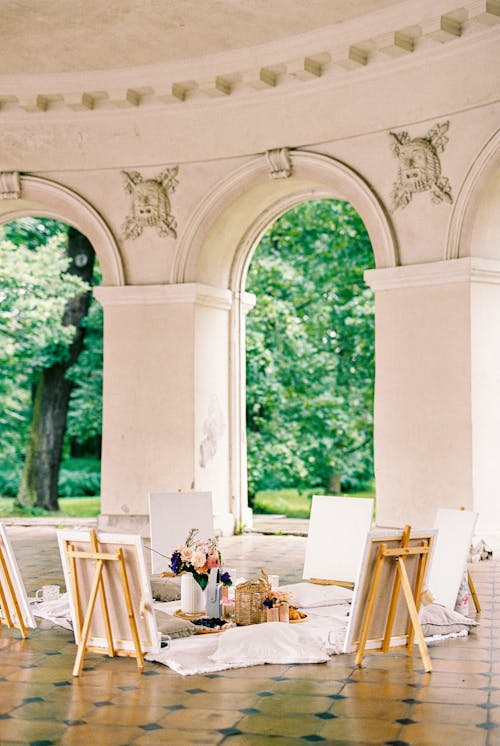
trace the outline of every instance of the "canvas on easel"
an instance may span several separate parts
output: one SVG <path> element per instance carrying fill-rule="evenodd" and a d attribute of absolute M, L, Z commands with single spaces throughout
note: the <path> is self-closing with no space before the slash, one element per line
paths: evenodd
<path fill-rule="evenodd" d="M 118 534 L 97 534 L 93 531 L 58 531 L 58 539 L 65 580 L 69 595 L 70 609 L 75 641 L 79 647 L 73 673 L 79 675 L 86 650 L 108 654 L 136 657 L 139 668 L 143 666 L 143 653 L 155 653 L 159 652 L 159 641 L 154 613 L 150 584 L 145 561 L 141 536 Z"/>
<path fill-rule="evenodd" d="M 434 551 L 434 558 L 428 579 L 428 586 L 437 603 L 447 607 L 452 611 L 455 607 L 456 599 L 467 563 L 467 559 L 478 515 L 474 512 L 457 509 L 442 508 L 437 511 L 434 526 L 438 531 Z M 472 582 L 469 576 L 469 583 L 477 611 L 480 611 L 479 603 Z"/>
<path fill-rule="evenodd" d="M 385 652 L 391 647 L 406 646 L 412 652 L 415 635 L 426 671 L 431 671 L 430 661 L 418 618 L 421 594 L 424 587 L 431 562 L 434 542 L 437 533 L 436 529 L 411 531 L 410 526 L 405 529 L 374 529 L 368 534 L 359 579 L 356 583 L 343 652 L 356 652 L 356 662 L 359 666 L 365 650 Z"/>
<path fill-rule="evenodd" d="M 187 535 L 192 528 L 198 528 L 200 538 L 208 538 L 214 536 L 214 522 L 211 492 L 191 492 L 149 493 L 150 528 L 151 540 L 151 562 L 153 574 L 170 571 L 168 557 L 175 548 L 184 544 Z"/>
<path fill-rule="evenodd" d="M 0 624 L 4 623 L 9 627 L 18 627 L 24 639 L 28 636 L 27 629 L 37 627 L 29 605 L 24 584 L 4 525 L 0 523 Z"/>
<path fill-rule="evenodd" d="M 352 587 L 358 578 L 367 534 L 372 524 L 373 506 L 373 499 L 365 498 L 313 495 L 303 573 L 303 578 L 317 582 L 325 582 Z"/>

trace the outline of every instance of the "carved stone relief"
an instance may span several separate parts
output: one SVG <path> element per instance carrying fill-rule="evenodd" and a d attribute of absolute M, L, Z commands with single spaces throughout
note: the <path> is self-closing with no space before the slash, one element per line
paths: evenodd
<path fill-rule="evenodd" d="M 270 170 L 271 178 L 273 179 L 288 178 L 292 173 L 292 166 L 289 149 L 285 147 L 283 148 L 279 148 L 266 151 L 266 157 Z"/>
<path fill-rule="evenodd" d="M 201 468 L 205 468 L 208 462 L 213 459 L 217 451 L 217 445 L 218 441 L 225 431 L 225 424 L 221 408 L 217 398 L 214 394 L 210 400 L 209 405 L 208 414 L 203 424 L 203 437 L 200 446 L 200 453 L 199 462 Z"/>
<path fill-rule="evenodd" d="M 169 193 L 174 192 L 178 182 L 177 175 L 179 170 L 177 165 L 160 173 L 156 178 L 144 179 L 138 171 L 122 172 L 125 178 L 125 188 L 132 198 L 132 204 L 130 212 L 122 226 L 123 234 L 125 239 L 134 239 L 140 236 L 144 228 L 151 227 L 156 227 L 160 236 L 168 236 L 177 237 L 177 223 L 171 211 Z"/>
<path fill-rule="evenodd" d="M 441 165 L 439 153 L 443 152 L 449 138 L 446 134 L 449 128 L 449 120 L 434 125 L 425 136 L 412 139 L 407 131 L 389 133 L 393 140 L 392 147 L 393 152 L 399 160 L 398 179 L 394 182 L 392 194 L 393 204 L 393 209 L 407 206 L 411 200 L 414 193 L 430 191 L 432 203 L 438 204 L 444 201 L 452 205 L 453 201 L 449 179 L 441 175 Z"/>
<path fill-rule="evenodd" d="M 17 172 L 0 172 L 0 199 L 19 199 L 21 194 L 21 187 L 19 173 Z"/>

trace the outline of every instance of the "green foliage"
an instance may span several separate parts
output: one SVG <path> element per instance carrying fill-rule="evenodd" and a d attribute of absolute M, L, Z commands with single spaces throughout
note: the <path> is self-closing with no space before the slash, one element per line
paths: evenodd
<path fill-rule="evenodd" d="M 250 267 L 246 289 L 256 294 L 257 306 L 247 317 L 247 423 L 249 490 L 251 495 L 260 490 L 295 486 L 327 489 L 334 474 L 341 474 L 343 487 L 354 486 L 370 478 L 372 471 L 372 412 L 374 365 L 373 298 L 363 279 L 364 270 L 373 266 L 373 254 L 367 232 L 359 216 L 349 204 L 330 200 L 306 202 L 285 213 L 262 238 Z"/>
<path fill-rule="evenodd" d="M 58 491 L 59 496 L 68 497 L 90 495 L 94 496 L 100 494 L 100 461 L 96 459 L 86 458 L 70 459 L 62 462 L 59 474 Z M 0 465 L 0 495 L 7 497 L 16 497 L 18 490 L 22 468 L 20 463 L 13 466 L 9 464 Z"/>
<path fill-rule="evenodd" d="M 0 493 L 12 495 L 12 485 L 18 484 L 31 415 L 32 389 L 39 371 L 57 362 L 65 362 L 74 333 L 74 327 L 62 323 L 63 313 L 69 299 L 89 288 L 76 277 L 65 272 L 70 261 L 66 253 L 67 226 L 57 221 L 43 218 L 24 218 L 0 227 L 0 470 Z M 73 385 L 67 423 L 67 433 L 72 443 L 85 445 L 93 439 L 92 450 L 100 437 L 102 418 L 102 308 L 93 298 L 85 321 L 86 333 L 83 352 L 67 374 Z M 100 490 L 94 475 L 88 480 L 82 472 L 80 482 L 84 486 L 80 494 L 96 494 Z M 73 489 L 62 471 L 62 494 L 69 494 Z M 100 283 L 100 269 L 96 263 L 93 284 Z"/>
<path fill-rule="evenodd" d="M 66 229 L 55 221 L 36 219 L 24 219 L 0 228 L 0 370 L 0 459 L 19 460 L 26 440 L 31 408 L 31 389 L 40 370 L 53 364 L 67 359 L 69 345 L 74 337 L 74 327 L 63 323 L 63 313 L 68 300 L 88 289 L 87 285 L 76 277 L 65 274 L 69 261 L 65 251 Z M 35 247 L 36 226 L 41 226 L 43 231 Z"/>
<path fill-rule="evenodd" d="M 55 512 L 33 507 L 27 508 L 21 508 L 15 505 L 13 498 L 0 497 L 0 519 L 13 517 L 38 516 L 50 516 L 52 519 L 54 516 L 78 518 L 90 518 L 98 516 L 100 512 L 100 497 L 83 497 L 61 498 L 59 502 L 60 511 Z"/>
<path fill-rule="evenodd" d="M 86 327 L 86 332 L 83 349 L 76 362 L 70 369 L 67 375 L 73 384 L 67 421 L 67 435 L 76 442 L 83 445 L 101 435 L 102 427 L 102 393 L 103 371 L 103 321 L 102 306 L 92 299 L 87 317 L 83 323 Z"/>
<path fill-rule="evenodd" d="M 59 496 L 70 497 L 77 495 L 82 496 L 86 495 L 93 496 L 100 494 L 100 462 L 96 459 L 85 459 L 71 459 L 62 463 L 59 475 L 58 492 Z"/>

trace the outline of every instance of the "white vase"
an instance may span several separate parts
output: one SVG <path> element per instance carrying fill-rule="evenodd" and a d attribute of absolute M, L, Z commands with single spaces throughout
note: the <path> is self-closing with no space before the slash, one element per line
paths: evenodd
<path fill-rule="evenodd" d="M 188 572 L 184 572 L 181 576 L 181 611 L 185 614 L 193 615 L 204 611 L 205 603 L 204 592 L 196 581 L 192 573 Z"/>

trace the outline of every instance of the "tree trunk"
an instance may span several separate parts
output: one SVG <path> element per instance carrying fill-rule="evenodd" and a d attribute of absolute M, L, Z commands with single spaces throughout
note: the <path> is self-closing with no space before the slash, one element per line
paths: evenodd
<path fill-rule="evenodd" d="M 67 359 L 42 370 L 34 388 L 32 421 L 22 477 L 17 496 L 17 503 L 22 506 L 34 506 L 50 510 L 58 510 L 58 480 L 69 401 L 72 385 L 66 377 L 66 372 L 76 361 L 83 347 L 85 328 L 80 325 L 88 312 L 91 294 L 87 292 L 72 299 L 67 303 L 63 318 L 63 324 L 73 324 L 76 328 Z M 74 228 L 70 228 L 68 234 L 67 254 L 72 260 L 67 272 L 78 276 L 89 284 L 92 279 L 95 256 L 94 250 L 88 240 Z"/>
<path fill-rule="evenodd" d="M 337 496 L 341 494 L 341 480 L 342 474 L 339 472 L 332 472 L 329 477 L 327 487 L 329 493 Z"/>

